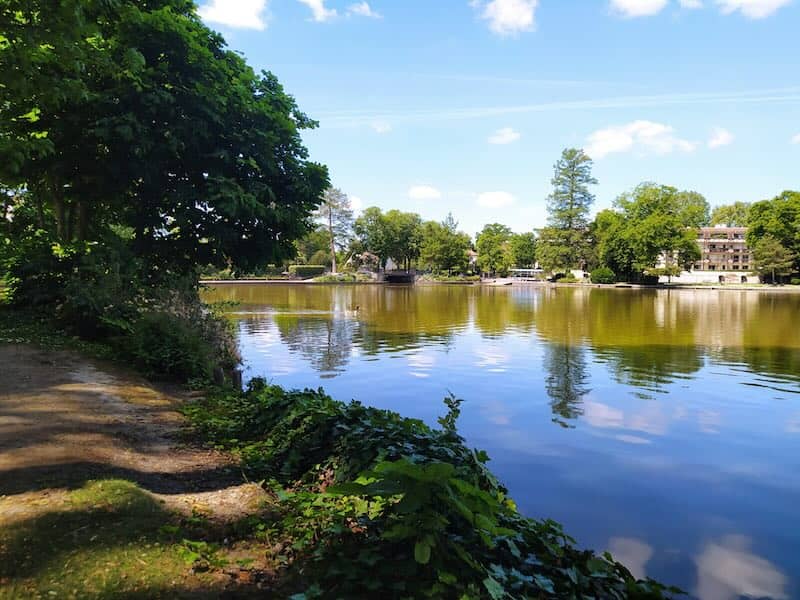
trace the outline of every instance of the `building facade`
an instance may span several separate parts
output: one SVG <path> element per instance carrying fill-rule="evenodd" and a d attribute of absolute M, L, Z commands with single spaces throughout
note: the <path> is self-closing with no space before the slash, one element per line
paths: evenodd
<path fill-rule="evenodd" d="M 751 254 L 746 242 L 747 227 L 705 227 L 700 229 L 697 242 L 701 253 L 701 258 L 694 266 L 694 270 L 703 271 L 719 271 L 726 272 L 741 271 L 750 272 L 752 268 L 751 263 Z"/>
<path fill-rule="evenodd" d="M 754 283 L 759 281 L 758 275 L 753 272 L 752 256 L 746 242 L 747 227 L 734 227 L 717 226 L 699 228 L 697 242 L 700 252 L 700 258 L 692 267 L 691 271 L 685 271 L 675 277 L 661 277 L 659 281 L 688 284 L 711 283 Z M 657 266 L 662 267 L 666 265 L 666 258 L 662 255 Z"/>

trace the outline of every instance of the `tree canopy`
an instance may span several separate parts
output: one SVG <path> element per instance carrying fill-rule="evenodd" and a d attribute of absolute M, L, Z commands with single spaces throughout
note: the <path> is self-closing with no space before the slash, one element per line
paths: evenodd
<path fill-rule="evenodd" d="M 363 211 L 361 216 L 355 221 L 355 234 L 362 249 L 378 256 L 381 267 L 385 268 L 388 258 L 394 260 L 397 265 L 409 269 L 413 260 L 419 257 L 422 234 L 422 219 L 415 213 L 410 213 L 392 209 L 384 213 L 377 207 L 369 207 Z"/>
<path fill-rule="evenodd" d="M 429 221 L 423 224 L 421 233 L 420 256 L 420 261 L 423 265 L 435 272 L 446 272 L 450 275 L 453 271 L 464 272 L 468 267 L 468 252 L 471 247 L 471 241 L 468 234 L 458 231 L 458 224 L 450 213 L 443 222 Z"/>
<path fill-rule="evenodd" d="M 539 261 L 546 270 L 570 269 L 586 261 L 584 256 L 588 241 L 589 213 L 595 198 L 589 187 L 598 183 L 591 173 L 592 160 L 582 149 L 566 148 L 554 166 L 554 175 L 551 181 L 553 190 L 547 200 L 548 216 L 548 225 L 539 231 Z"/>
<path fill-rule="evenodd" d="M 482 271 L 491 274 L 505 275 L 513 264 L 513 257 L 510 242 L 513 233 L 507 226 L 496 223 L 486 225 L 478 235 L 476 241 L 478 256 L 478 264 Z"/>
<path fill-rule="evenodd" d="M 751 203 L 738 201 L 728 205 L 721 205 L 714 208 L 711 214 L 710 221 L 710 225 L 722 225 L 730 227 L 744 227 L 748 225 L 749 214 Z"/>
<path fill-rule="evenodd" d="M 342 250 L 349 244 L 353 233 L 354 219 L 348 196 L 338 188 L 330 187 L 324 191 L 321 204 L 315 213 L 316 220 L 328 231 L 332 273 L 337 273 L 337 265 L 336 256 L 337 250 Z"/>
<path fill-rule="evenodd" d="M 130 248 L 155 270 L 170 266 L 186 271 L 198 264 L 235 264 L 243 269 L 278 260 L 293 253 L 293 241 L 307 230 L 310 216 L 327 184 L 327 169 L 310 161 L 299 132 L 317 125 L 303 113 L 270 72 L 255 73 L 240 55 L 227 49 L 223 38 L 202 24 L 190 0 L 94 2 L 67 0 L 54 4 L 40 0 L 9 0 L 0 7 L 0 81 L 0 150 L 7 159 L 0 166 L 0 183 L 27 190 L 24 199 L 35 207 L 36 221 L 30 225 L 61 245 L 96 241 L 116 226 L 130 229 Z"/>
<path fill-rule="evenodd" d="M 512 234 L 510 241 L 510 248 L 512 257 L 513 265 L 519 268 L 533 268 L 536 262 L 536 238 L 533 232 L 525 232 L 527 233 Z"/>
<path fill-rule="evenodd" d="M 601 261 L 617 274 L 636 279 L 647 271 L 654 269 L 660 258 L 664 258 L 668 264 L 674 264 L 687 269 L 701 256 L 696 240 L 697 211 L 686 209 L 688 197 L 693 207 L 703 205 L 701 201 L 691 193 L 680 192 L 676 188 L 652 183 L 643 183 L 630 192 L 623 194 L 615 200 L 614 209 L 605 210 L 597 215 L 595 230 Z"/>
<path fill-rule="evenodd" d="M 747 242 L 749 246 L 755 248 L 760 240 L 770 235 L 794 256 L 793 268 L 795 272 L 800 272 L 800 192 L 792 191 L 785 191 L 772 199 L 758 202 L 751 205 L 748 221 L 749 229 L 747 235 Z"/>
<path fill-rule="evenodd" d="M 766 235 L 758 240 L 752 250 L 753 256 L 754 266 L 759 275 L 764 278 L 768 277 L 772 283 L 778 283 L 778 278 L 791 274 L 794 268 L 794 262 L 798 258 L 778 240 L 771 235 Z"/>

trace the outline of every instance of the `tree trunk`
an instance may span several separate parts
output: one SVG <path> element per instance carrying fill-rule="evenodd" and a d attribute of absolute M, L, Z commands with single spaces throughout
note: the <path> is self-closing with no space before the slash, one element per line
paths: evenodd
<path fill-rule="evenodd" d="M 77 224 L 76 235 L 78 241 L 84 241 L 87 239 L 88 229 L 88 208 L 83 200 L 77 203 Z"/>
<path fill-rule="evenodd" d="M 333 222 L 333 210 L 329 207 L 328 221 L 331 244 L 332 262 L 332 273 L 337 274 L 336 251 L 335 243 L 332 220 Z"/>
<path fill-rule="evenodd" d="M 56 230 L 57 238 L 61 241 L 69 241 L 66 239 L 67 227 L 67 222 L 66 208 L 63 195 L 63 190 L 59 189 L 58 184 L 52 185 L 50 191 L 52 195 L 53 210 L 56 222 Z"/>

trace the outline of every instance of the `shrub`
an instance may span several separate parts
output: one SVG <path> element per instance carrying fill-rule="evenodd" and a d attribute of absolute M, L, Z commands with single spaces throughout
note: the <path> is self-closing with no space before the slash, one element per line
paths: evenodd
<path fill-rule="evenodd" d="M 149 301 L 151 307 L 140 315 L 127 335 L 119 336 L 114 341 L 120 352 L 131 359 L 137 367 L 153 377 L 181 381 L 193 379 L 210 379 L 216 366 L 230 372 L 241 360 L 232 324 L 216 312 L 213 307 L 205 305 L 191 286 L 183 289 L 160 291 L 156 298 Z"/>
<path fill-rule="evenodd" d="M 288 269 L 289 273 L 303 279 L 315 277 L 319 276 L 325 273 L 326 269 L 325 265 L 291 265 Z"/>
<path fill-rule="evenodd" d="M 558 283 L 577 283 L 580 281 L 571 273 L 569 273 L 557 279 Z"/>
<path fill-rule="evenodd" d="M 451 397 L 445 400 L 449 409 L 438 430 L 390 411 L 334 401 L 320 390 L 290 391 L 255 380 L 245 394 L 215 395 L 187 406 L 185 412 L 208 441 L 238 453 L 246 470 L 261 479 L 278 478 L 271 485 L 284 506 L 284 514 L 277 527 L 289 540 L 290 578 L 306 598 L 425 598 L 665 598 L 670 591 L 652 580 L 637 582 L 627 569 L 607 555 L 578 549 L 557 523 L 526 518 L 519 514 L 503 487 L 486 467 L 486 453 L 468 448 L 455 429 L 461 401 Z"/>
<path fill-rule="evenodd" d="M 591 273 L 591 282 L 597 284 L 611 284 L 616 283 L 616 274 L 609 268 L 604 266 L 594 269 Z"/>
<path fill-rule="evenodd" d="M 791 277 L 790 284 L 793 285 L 800 285 L 800 278 L 794 277 L 792 279 Z"/>
<path fill-rule="evenodd" d="M 332 264 L 331 256 L 329 251 L 323 250 L 319 250 L 312 255 L 309 259 L 309 265 L 323 265 L 327 266 Z"/>
<path fill-rule="evenodd" d="M 56 244 L 41 231 L 20 240 L 13 252 L 9 252 L 2 262 L 7 269 L 8 295 L 11 302 L 18 307 L 44 310 L 73 333 L 88 339 L 98 339 L 127 332 L 137 315 L 137 307 L 143 300 L 143 288 L 140 278 L 140 264 L 131 255 L 121 240 L 110 234 L 102 243 L 79 243 L 68 245 Z"/>
<path fill-rule="evenodd" d="M 131 334 L 119 340 L 122 350 L 135 362 L 136 366 L 150 376 L 187 381 L 193 378 L 210 378 L 214 367 L 214 353 L 195 326 L 166 312 L 149 312 L 142 315 L 133 327 Z"/>

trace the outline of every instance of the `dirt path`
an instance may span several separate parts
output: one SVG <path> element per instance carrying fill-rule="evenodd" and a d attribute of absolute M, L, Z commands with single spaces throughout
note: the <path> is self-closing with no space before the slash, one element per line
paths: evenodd
<path fill-rule="evenodd" d="M 0 527 L 16 520 L 30 517 L 45 506 L 51 509 L 68 490 L 79 488 L 87 481 L 114 477 L 129 480 L 151 493 L 169 508 L 190 513 L 198 508 L 214 518 L 227 521 L 243 516 L 264 497 L 260 486 L 246 483 L 229 456 L 183 445 L 179 435 L 183 420 L 176 409 L 181 399 L 155 388 L 142 379 L 113 367 L 66 352 L 47 352 L 25 345 L 0 345 Z"/>

